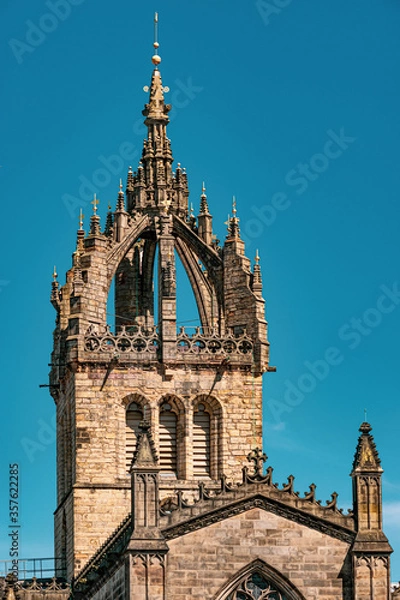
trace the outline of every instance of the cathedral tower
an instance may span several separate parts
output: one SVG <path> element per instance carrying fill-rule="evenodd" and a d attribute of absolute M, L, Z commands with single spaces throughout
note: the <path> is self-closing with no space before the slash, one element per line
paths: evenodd
<path fill-rule="evenodd" d="M 213 234 L 209 203 L 203 186 L 197 219 L 188 209 L 189 188 L 186 172 L 178 163 L 174 171 L 171 144 L 167 134 L 170 106 L 165 101 L 165 93 L 159 69 L 158 45 L 155 41 L 154 69 L 143 114 L 147 131 L 142 157 L 135 172 L 129 168 L 125 192 L 121 183 L 114 212 L 109 212 L 102 231 L 95 197 L 89 231 L 85 233 L 81 218 L 72 267 L 67 273 L 65 286 L 60 287 L 55 274 L 50 298 L 57 314 L 50 380 L 52 394 L 57 406 L 57 509 L 55 515 L 56 556 L 66 558 L 68 578 L 76 574 L 131 511 L 131 465 L 141 423 L 148 423 L 158 460 L 160 497 L 166 499 L 182 489 L 189 497 L 203 480 L 211 488 L 222 476 L 240 480 L 243 463 L 252 448 L 261 447 L 262 401 L 262 374 L 267 371 L 269 350 L 259 258 L 253 268 L 245 253 L 235 206 L 222 247 Z M 176 261 L 182 262 L 194 294 L 201 326 L 192 331 L 177 326 L 176 307 Z M 114 281 L 115 327 L 107 326 L 107 300 Z"/>

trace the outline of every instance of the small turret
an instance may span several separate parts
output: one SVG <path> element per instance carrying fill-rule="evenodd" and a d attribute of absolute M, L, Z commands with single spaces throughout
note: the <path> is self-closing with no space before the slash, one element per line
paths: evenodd
<path fill-rule="evenodd" d="M 360 427 L 361 434 L 358 441 L 351 475 L 353 479 L 353 508 L 356 524 L 357 535 L 352 548 L 353 562 L 353 567 L 355 571 L 355 598 L 389 598 L 389 584 L 390 580 L 389 565 L 389 557 L 392 549 L 382 529 L 382 476 L 383 470 L 373 437 L 370 433 L 373 427 L 365 420 Z"/>
<path fill-rule="evenodd" d="M 252 289 L 254 293 L 261 297 L 262 295 L 262 280 L 260 262 L 260 257 L 257 249 L 256 253 L 254 269 L 253 270 L 252 285 Z"/>
<path fill-rule="evenodd" d="M 90 224 L 90 234 L 88 235 L 94 236 L 101 235 L 100 226 L 100 218 L 98 214 L 97 213 L 97 207 L 99 203 L 99 201 L 96 196 L 96 194 L 94 194 L 94 198 L 91 204 L 93 205 L 93 213 L 91 217 Z"/>
<path fill-rule="evenodd" d="M 137 444 L 131 467 L 132 534 L 128 549 L 138 551 L 160 550 L 167 549 L 166 544 L 162 537 L 159 527 L 159 468 L 157 452 L 151 435 L 150 426 L 146 421 L 140 422 Z"/>
<path fill-rule="evenodd" d="M 128 215 L 125 209 L 125 200 L 122 183 L 122 180 L 120 180 L 119 189 L 117 200 L 116 209 L 114 215 L 114 234 L 116 242 L 120 242 L 124 237 L 127 226 L 128 220 Z"/>

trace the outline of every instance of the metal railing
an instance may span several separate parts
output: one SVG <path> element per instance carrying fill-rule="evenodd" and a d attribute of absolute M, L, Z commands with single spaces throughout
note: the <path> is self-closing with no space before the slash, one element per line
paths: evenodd
<path fill-rule="evenodd" d="M 38 579 L 50 579 L 54 577 L 61 579 L 65 579 L 66 575 L 66 563 L 65 558 L 42 558 L 22 559 L 18 558 L 13 560 L 0 560 L 0 577 L 5 577 L 11 573 L 12 573 L 20 580 L 32 579 L 34 577 Z"/>

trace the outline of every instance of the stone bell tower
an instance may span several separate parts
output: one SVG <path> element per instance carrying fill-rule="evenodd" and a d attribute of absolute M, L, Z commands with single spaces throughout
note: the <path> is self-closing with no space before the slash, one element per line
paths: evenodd
<path fill-rule="evenodd" d="M 160 470 L 160 494 L 165 500 L 178 489 L 190 494 L 204 480 L 211 487 L 218 478 L 240 479 L 243 462 L 251 449 L 262 444 L 262 375 L 268 368 L 269 349 L 259 258 L 252 269 L 241 238 L 235 205 L 223 247 L 213 234 L 208 198 L 202 189 L 198 218 L 188 211 L 188 177 L 179 164 L 173 171 L 173 156 L 167 130 L 170 107 L 165 101 L 156 41 L 149 98 L 143 112 L 147 129 L 142 156 L 135 173 L 129 168 L 125 193 L 120 185 L 115 211 L 108 213 L 104 230 L 100 226 L 95 197 L 89 231 L 85 233 L 81 217 L 72 267 L 66 274 L 66 284 L 60 287 L 55 274 L 50 298 L 57 314 L 50 380 L 52 394 L 57 406 L 57 508 L 55 514 L 55 556 L 66 558 L 68 577 L 73 577 L 129 514 L 131 505 L 131 484 L 130 469 L 141 421 L 149 423 Z M 176 260 L 180 260 L 189 279 L 198 308 L 200 326 L 193 331 L 177 327 L 176 308 Z M 113 280 L 115 292 L 115 327 L 107 326 L 107 301 Z"/>

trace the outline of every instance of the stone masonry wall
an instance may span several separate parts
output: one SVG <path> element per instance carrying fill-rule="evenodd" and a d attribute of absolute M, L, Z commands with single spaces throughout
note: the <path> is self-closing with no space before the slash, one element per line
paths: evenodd
<path fill-rule="evenodd" d="M 101 589 L 91 597 L 91 600 L 126 600 L 125 570 L 125 566 L 123 566 L 118 569 Z"/>
<path fill-rule="evenodd" d="M 188 483 L 196 490 L 198 482 L 193 480 L 192 457 L 192 422 L 193 406 L 198 399 L 209 403 L 213 410 L 219 412 L 218 467 L 217 476 L 226 475 L 229 480 L 237 481 L 241 479 L 241 469 L 250 450 L 261 445 L 261 376 L 253 380 L 252 373 L 240 371 L 226 371 L 220 381 L 215 382 L 215 370 L 170 369 L 169 376 L 165 377 L 157 369 L 117 368 L 112 371 L 104 388 L 100 392 L 107 366 L 100 366 L 95 369 L 75 373 L 67 388 L 70 395 L 65 401 L 72 403 L 73 451 L 74 473 L 71 497 L 67 502 L 68 536 L 67 545 L 68 573 L 77 573 L 131 510 L 130 478 L 125 469 L 125 411 L 131 401 L 140 402 L 145 406 L 146 418 L 150 419 L 155 442 L 158 447 L 158 423 L 159 407 L 162 399 L 171 396 L 177 399 L 181 426 L 179 439 L 182 487 L 188 490 Z M 56 548 L 61 549 L 62 513 L 61 507 L 56 514 Z M 164 496 L 171 494 L 171 480 L 168 479 Z M 174 487 L 180 488 L 180 480 L 175 480 Z"/>
<path fill-rule="evenodd" d="M 212 600 L 219 598 L 218 594 L 237 573 L 255 560 L 260 559 L 287 578 L 307 600 L 346 600 L 340 575 L 349 547 L 347 543 L 260 509 L 256 508 L 243 514 L 235 516 L 168 542 L 169 547 L 167 573 L 167 598 L 175 600 L 191 600 L 197 598 L 204 600 Z"/>

